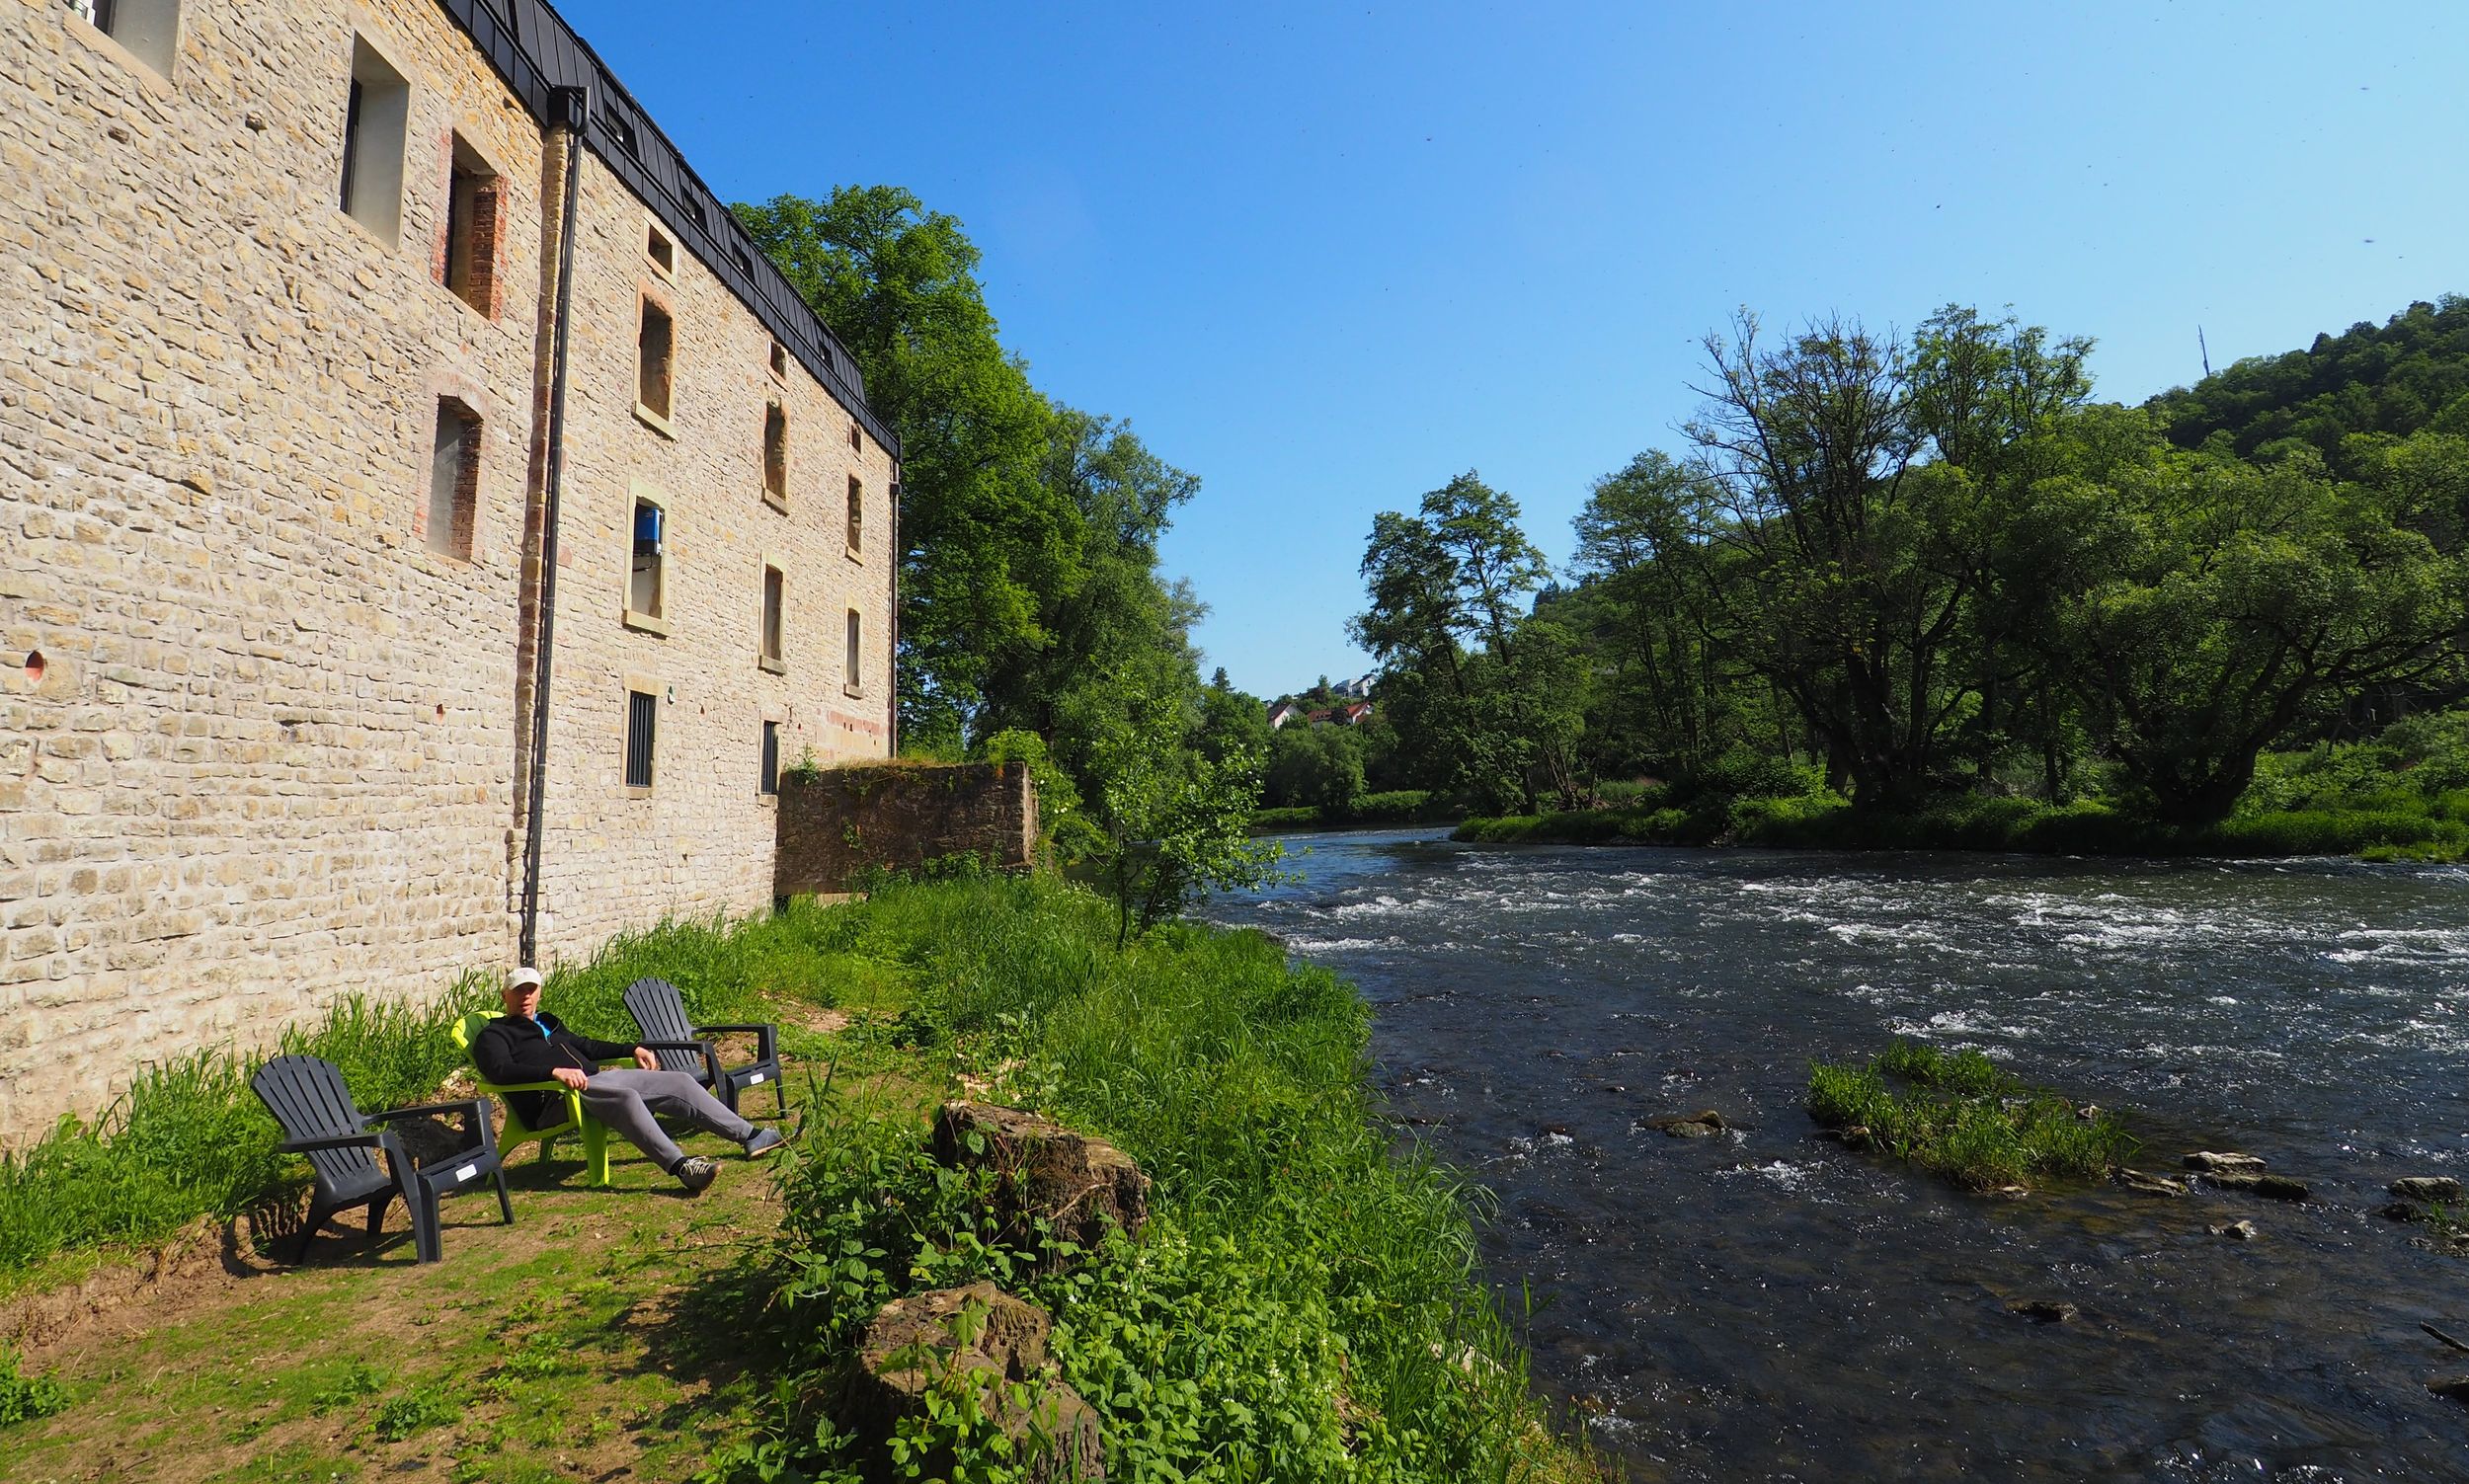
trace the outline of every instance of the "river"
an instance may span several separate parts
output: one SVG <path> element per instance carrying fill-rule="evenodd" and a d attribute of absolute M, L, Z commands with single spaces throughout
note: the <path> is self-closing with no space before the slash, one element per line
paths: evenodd
<path fill-rule="evenodd" d="M 2376 1217 L 2394 1177 L 2469 1173 L 2469 871 L 2325 861 L 2128 863 L 2016 857 L 1455 846 L 1425 830 L 1288 837 L 1299 883 L 1211 904 L 1214 920 L 1259 926 L 1358 981 L 1375 1006 L 1377 1080 L 1400 1126 L 1496 1194 L 1482 1239 L 1491 1277 L 1529 1335 L 1539 1382 L 1640 1479 L 2469 1479 L 2469 1409 L 2427 1392 L 2429 1375 L 2469 1371 L 2421 1322 L 2469 1339 L 2469 1262 L 2413 1246 L 2414 1228 Z M 1897 1034 L 1981 1050 L 2026 1079 L 2125 1112 L 2147 1169 L 2174 1171 L 2189 1149 L 2251 1150 L 2313 1188 L 2304 1206 L 2213 1191 L 2173 1199 L 2107 1186 L 1981 1198 L 1819 1138 L 1801 1104 L 1809 1062 L 1873 1056 Z M 1639 1121 L 1708 1107 L 1742 1127 L 1716 1138 L 1673 1138 Z M 2035 1325 L 2007 1306 L 2037 1297 L 2077 1304 L 2076 1321 Z M 2243 1218 L 2261 1234 L 2241 1243 L 2208 1230 Z"/>

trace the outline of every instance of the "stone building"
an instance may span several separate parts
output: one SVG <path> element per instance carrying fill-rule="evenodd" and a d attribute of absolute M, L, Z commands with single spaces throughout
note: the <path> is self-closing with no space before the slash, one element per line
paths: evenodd
<path fill-rule="evenodd" d="M 607 69 L 541 0 L 0 0 L 0 1143 L 104 1105 L 139 1065 L 220 1043 L 255 1045 L 345 991 L 429 995 L 469 968 L 585 954 L 613 932 L 673 914 L 756 911 L 769 901 L 777 769 L 890 753 L 897 450 L 848 357 Z"/>

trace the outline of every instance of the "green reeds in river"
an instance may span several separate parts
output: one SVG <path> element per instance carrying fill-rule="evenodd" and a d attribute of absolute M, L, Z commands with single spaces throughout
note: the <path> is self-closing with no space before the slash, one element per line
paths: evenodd
<path fill-rule="evenodd" d="M 1819 1125 L 1843 1133 L 1849 1142 L 1888 1153 L 1976 1190 L 1996 1189 L 2035 1178 L 2099 1178 L 2130 1156 L 2137 1143 L 2111 1113 L 2082 1109 L 2054 1092 L 2027 1088 L 1975 1050 L 1945 1054 L 1926 1044 L 1902 1040 L 1868 1066 L 1812 1065 L 1807 1109 Z M 1900 1092 L 1887 1081 L 1890 1076 L 1909 1085 Z"/>

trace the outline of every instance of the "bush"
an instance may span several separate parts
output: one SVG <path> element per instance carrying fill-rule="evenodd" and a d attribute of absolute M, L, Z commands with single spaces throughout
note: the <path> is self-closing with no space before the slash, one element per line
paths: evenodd
<path fill-rule="evenodd" d="M 0 1346 L 0 1428 L 58 1414 L 68 1408 L 69 1400 L 65 1388 L 48 1376 L 29 1376 L 22 1371 L 22 1359 L 12 1347 Z"/>

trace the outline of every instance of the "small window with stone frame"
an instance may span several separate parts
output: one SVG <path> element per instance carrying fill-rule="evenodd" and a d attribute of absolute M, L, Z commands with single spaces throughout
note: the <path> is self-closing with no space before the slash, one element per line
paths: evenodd
<path fill-rule="evenodd" d="M 765 720 L 762 724 L 758 778 L 758 794 L 765 796 L 777 795 L 779 789 L 779 722 Z"/>
<path fill-rule="evenodd" d="M 409 82 L 366 41 L 355 35 L 346 106 L 339 196 L 340 208 L 390 248 L 399 242 L 409 92 Z"/>
<path fill-rule="evenodd" d="M 67 0 L 67 9 L 118 43 L 123 51 L 163 78 L 169 78 L 177 52 L 181 0 Z"/>
<path fill-rule="evenodd" d="M 845 621 L 844 675 L 843 688 L 845 693 L 854 696 L 862 693 L 860 662 L 861 650 L 861 614 L 854 608 L 846 610 Z"/>
<path fill-rule="evenodd" d="M 847 479 L 846 495 L 845 553 L 852 558 L 862 558 L 862 546 L 864 498 L 862 482 L 855 475 Z"/>
<path fill-rule="evenodd" d="M 657 502 L 638 497 L 633 506 L 630 551 L 630 566 L 626 604 L 628 621 L 649 620 L 657 624 L 665 619 L 665 588 L 667 546 L 667 512 Z"/>
<path fill-rule="evenodd" d="M 648 793 L 654 783 L 657 742 L 657 718 L 660 697 L 656 692 L 635 690 L 630 687 L 627 692 L 627 712 L 624 742 L 623 782 L 629 790 Z"/>
<path fill-rule="evenodd" d="M 466 403 L 454 397 L 440 397 L 438 401 L 428 494 L 423 525 L 424 542 L 431 553 L 468 562 L 473 557 L 483 422 Z"/>
<path fill-rule="evenodd" d="M 656 424 L 665 428 L 673 410 L 674 320 L 665 307 L 647 295 L 641 299 L 638 338 L 637 412 L 649 414 Z"/>
<path fill-rule="evenodd" d="M 759 651 L 758 659 L 760 667 L 773 672 L 785 672 L 784 638 L 785 614 L 785 574 L 779 566 L 767 562 L 763 570 Z"/>
<path fill-rule="evenodd" d="M 500 177 L 458 132 L 452 138 L 446 197 L 445 227 L 438 264 L 438 281 L 480 314 L 496 317 L 496 281 L 502 182 Z"/>
<path fill-rule="evenodd" d="M 788 443 L 786 415 L 782 406 L 776 401 L 767 403 L 764 420 L 762 450 L 763 466 L 763 493 L 767 502 L 785 509 L 788 491 Z"/>

